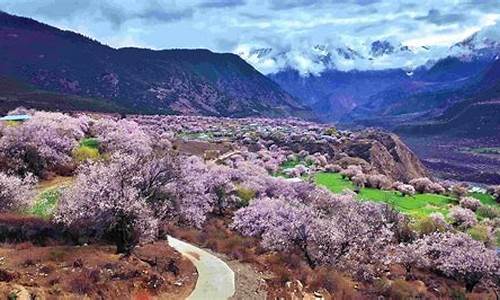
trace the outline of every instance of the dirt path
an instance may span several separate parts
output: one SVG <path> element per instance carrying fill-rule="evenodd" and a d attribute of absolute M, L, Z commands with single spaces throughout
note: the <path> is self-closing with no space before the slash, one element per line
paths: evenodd
<path fill-rule="evenodd" d="M 192 293 L 187 299 L 192 300 L 204 300 L 208 299 L 215 300 L 222 300 L 229 299 L 235 292 L 235 275 L 231 268 L 223 261 L 217 257 L 204 250 L 187 243 L 174 238 L 168 235 L 168 242 L 170 246 L 174 248 L 190 260 L 195 266 L 198 272 L 198 279 L 195 287 Z"/>

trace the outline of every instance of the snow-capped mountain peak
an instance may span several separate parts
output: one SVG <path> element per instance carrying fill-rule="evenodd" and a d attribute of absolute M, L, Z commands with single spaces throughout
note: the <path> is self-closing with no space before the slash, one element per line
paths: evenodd
<path fill-rule="evenodd" d="M 275 73 L 285 69 L 296 69 L 301 75 L 318 74 L 326 70 L 334 69 L 343 71 L 354 70 L 376 70 L 401 68 L 410 72 L 419 67 L 430 68 L 437 61 L 448 56 L 456 57 L 465 61 L 476 59 L 492 59 L 500 53 L 500 31 L 498 25 L 494 25 L 477 32 L 462 41 L 450 46 L 406 45 L 398 41 L 379 39 L 360 44 L 353 45 L 335 40 L 319 43 L 299 43 L 282 46 L 275 45 L 271 47 L 246 44 L 238 46 L 234 52 L 265 74 Z"/>

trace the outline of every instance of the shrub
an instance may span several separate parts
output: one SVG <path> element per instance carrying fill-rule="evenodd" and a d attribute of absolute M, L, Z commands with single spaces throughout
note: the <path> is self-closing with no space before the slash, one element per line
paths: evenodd
<path fill-rule="evenodd" d="M 488 189 L 488 193 L 490 193 L 495 199 L 497 203 L 500 203 L 500 185 L 496 185 L 498 186 L 492 186 L 489 188 Z"/>
<path fill-rule="evenodd" d="M 415 286 L 410 283 L 406 281 L 401 279 L 398 279 L 391 283 L 388 293 L 389 293 L 389 298 L 392 299 L 415 299 L 420 298 L 423 296 L 415 287 Z"/>
<path fill-rule="evenodd" d="M 479 200 L 472 197 L 464 197 L 460 199 L 460 206 L 462 206 L 464 208 L 469 209 L 473 211 L 476 211 L 480 206 L 481 208 L 481 203 Z"/>
<path fill-rule="evenodd" d="M 71 292 L 82 295 L 89 295 L 95 291 L 96 291 L 96 283 L 97 283 L 96 279 L 99 279 L 92 274 L 91 275 L 91 271 L 85 271 L 80 273 L 69 281 L 69 288 Z"/>
<path fill-rule="evenodd" d="M 480 217 L 485 218 L 494 219 L 500 217 L 500 209 L 496 207 L 487 205 L 483 205 L 479 207 L 476 212 Z"/>
<path fill-rule="evenodd" d="M 331 127 L 327 128 L 324 132 L 325 135 L 333 136 L 337 136 L 338 134 L 338 132 L 336 128 L 334 127 Z"/>
<path fill-rule="evenodd" d="M 422 217 L 417 220 L 414 226 L 415 230 L 421 235 L 426 235 L 435 232 L 442 232 L 446 230 L 446 223 L 444 220 L 444 216 L 443 218 L 441 213 L 439 217 L 433 216 Z M 443 219 L 440 218 L 442 217 Z"/>
<path fill-rule="evenodd" d="M 391 188 L 392 183 L 390 179 L 386 176 L 381 174 L 373 174 L 367 176 L 367 186 L 374 188 L 387 190 Z"/>
<path fill-rule="evenodd" d="M 51 216 L 53 212 L 56 207 L 62 191 L 58 188 L 54 188 L 43 192 L 37 198 L 35 203 L 29 212 L 40 217 L 46 218 Z"/>
<path fill-rule="evenodd" d="M 491 233 L 488 227 L 483 225 L 478 224 L 468 230 L 467 233 L 475 240 L 480 241 L 488 245 L 492 243 L 492 238 Z"/>
<path fill-rule="evenodd" d="M 81 140 L 79 145 L 82 147 L 86 147 L 95 149 L 99 149 L 100 143 L 99 145 L 99 140 L 95 138 L 86 138 L 82 140 Z"/>
<path fill-rule="evenodd" d="M 98 149 L 87 146 L 81 146 L 75 149 L 74 148 L 72 155 L 75 160 L 79 162 L 82 162 L 88 160 L 94 160 L 98 159 L 100 154 Z"/>
<path fill-rule="evenodd" d="M 69 239 L 69 233 L 48 221 L 39 218 L 9 214 L 0 214 L 0 242 L 11 243 L 15 243 L 30 242 L 39 245 L 46 245 L 52 240 L 60 240 Z"/>
<path fill-rule="evenodd" d="M 429 215 L 429 216 L 432 220 L 436 226 L 441 232 L 446 230 L 449 226 L 445 219 L 444 215 L 442 213 L 436 212 L 434 212 Z"/>
<path fill-rule="evenodd" d="M 307 280 L 309 288 L 313 290 L 318 290 L 323 288 L 333 295 L 333 294 L 340 299 L 348 299 L 352 298 L 356 293 L 351 282 L 333 269 L 324 267 L 320 267 L 311 272 L 308 277 Z"/>
<path fill-rule="evenodd" d="M 250 200 L 254 198 L 256 196 L 256 192 L 253 190 L 248 188 L 242 187 L 238 187 L 236 191 L 237 196 L 242 200 L 242 206 L 246 206 L 249 204 Z"/>
<path fill-rule="evenodd" d="M 454 225 L 459 227 L 463 229 L 465 229 L 469 228 L 473 226 L 477 223 L 477 220 L 475 215 L 474 212 L 469 209 L 456 206 L 451 209 L 449 215 L 452 220 Z"/>

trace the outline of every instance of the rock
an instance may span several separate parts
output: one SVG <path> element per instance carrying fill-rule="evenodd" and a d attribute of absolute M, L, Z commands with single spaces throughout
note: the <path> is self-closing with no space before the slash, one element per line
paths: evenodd
<path fill-rule="evenodd" d="M 397 135 L 380 131 L 370 130 L 362 132 L 346 143 L 342 146 L 344 151 L 351 157 L 357 157 L 365 160 L 379 173 L 387 176 L 395 180 L 407 182 L 412 179 L 422 177 L 428 177 L 428 172 L 418 158 L 400 139 Z"/>
<path fill-rule="evenodd" d="M 296 280 L 295 279 L 295 284 L 297 288 L 298 291 L 303 291 L 304 286 L 303 285 L 301 282 L 302 281 Z"/>

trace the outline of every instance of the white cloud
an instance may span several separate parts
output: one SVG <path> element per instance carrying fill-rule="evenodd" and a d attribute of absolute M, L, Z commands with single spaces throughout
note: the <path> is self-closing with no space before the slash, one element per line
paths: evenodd
<path fill-rule="evenodd" d="M 432 46 L 433 55 L 480 29 L 496 24 L 500 18 L 497 6 L 484 2 L 474 3 L 469 0 L 450 0 L 432 1 L 410 0 L 401 1 L 385 0 L 282 0 L 154 0 L 146 1 L 124 0 L 0 0 L 0 8 L 9 12 L 28 16 L 65 29 L 76 30 L 115 47 L 132 46 L 150 47 L 155 49 L 174 48 L 206 48 L 221 52 L 232 51 L 236 53 L 247 47 L 246 55 L 241 55 L 260 70 L 266 72 L 282 67 L 291 62 L 295 63 L 303 72 L 320 72 L 323 65 L 313 56 L 304 53 L 316 44 L 346 45 L 365 55 L 372 40 L 382 39 L 415 47 Z M 412 65 L 425 59 L 429 52 L 410 57 L 405 53 L 394 57 L 392 63 L 386 56 L 373 61 L 356 60 L 352 61 L 335 60 L 337 68 L 376 68 Z M 271 47 L 275 52 L 292 50 L 287 57 L 280 56 L 262 59 L 250 54 L 250 48 Z"/>

